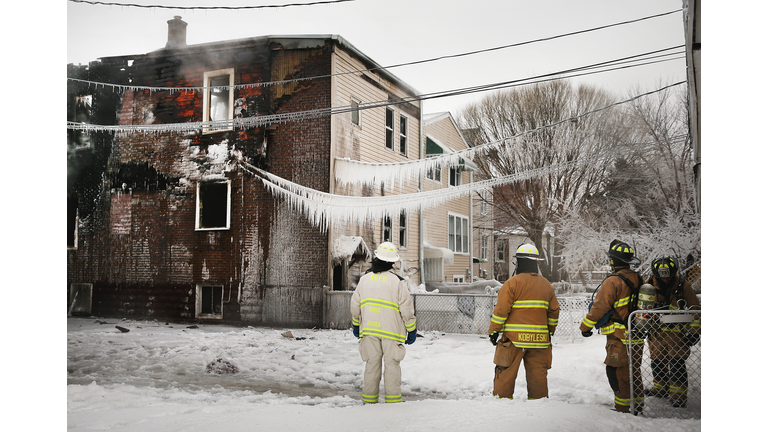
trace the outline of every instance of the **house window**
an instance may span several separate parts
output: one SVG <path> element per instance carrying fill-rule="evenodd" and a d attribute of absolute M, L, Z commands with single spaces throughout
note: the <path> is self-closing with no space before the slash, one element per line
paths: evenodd
<path fill-rule="evenodd" d="M 426 175 L 427 178 L 438 182 L 442 182 L 441 177 L 441 170 L 442 172 L 441 165 L 440 167 L 439 165 L 434 168 L 431 167 L 427 168 Z"/>
<path fill-rule="evenodd" d="M 360 126 L 361 124 L 361 115 L 359 107 L 360 103 L 360 101 L 355 99 L 356 98 L 352 98 L 351 101 L 351 123 Z"/>
<path fill-rule="evenodd" d="M 222 309 L 223 299 L 223 286 L 219 285 L 197 285 L 196 318 L 203 318 L 222 319 L 223 317 Z"/>
<path fill-rule="evenodd" d="M 392 225 L 391 216 L 387 215 L 383 217 L 382 239 L 382 243 L 387 241 L 392 242 Z"/>
<path fill-rule="evenodd" d="M 451 186 L 459 186 L 461 185 L 462 177 L 462 173 L 463 169 L 459 167 L 451 167 L 450 170 L 450 175 L 449 182 Z"/>
<path fill-rule="evenodd" d="M 234 86 L 234 68 L 208 72 L 204 73 L 204 87 L 203 122 L 227 122 L 233 119 L 234 90 L 229 86 Z M 219 124 L 215 125 L 208 125 L 203 128 L 204 133 L 210 133 L 219 131 L 232 130 L 232 124 Z"/>
<path fill-rule="evenodd" d="M 453 282 L 456 283 L 464 283 L 465 279 L 465 276 L 463 275 L 453 275 Z"/>
<path fill-rule="evenodd" d="M 484 234 L 481 239 L 481 259 L 486 260 L 488 259 L 488 250 L 489 236 Z"/>
<path fill-rule="evenodd" d="M 408 118 L 402 115 L 400 116 L 399 141 L 399 151 L 402 155 L 407 156 L 407 146 L 408 142 L 407 138 L 408 122 Z"/>
<path fill-rule="evenodd" d="M 449 215 L 448 237 L 449 249 L 457 253 L 468 253 L 469 241 L 469 227 L 468 218 L 456 215 Z"/>
<path fill-rule="evenodd" d="M 481 201 L 480 205 L 481 209 L 481 214 L 483 215 L 487 215 L 488 209 L 488 191 L 486 190 L 482 190 L 480 191 Z"/>
<path fill-rule="evenodd" d="M 499 241 L 496 245 L 496 250 L 497 254 L 496 259 L 497 261 L 504 262 L 505 260 L 505 244 L 503 241 Z"/>
<path fill-rule="evenodd" d="M 399 221 L 399 247 L 403 248 L 407 247 L 407 214 L 403 209 L 400 214 Z"/>
<path fill-rule="evenodd" d="M 230 223 L 230 201 L 231 189 L 229 180 L 219 182 L 204 182 L 198 183 L 197 194 L 197 199 L 196 230 L 229 229 Z"/>
<path fill-rule="evenodd" d="M 386 107 L 385 130 L 385 144 L 388 149 L 394 150 L 394 145 L 393 141 L 394 137 L 394 110 Z"/>

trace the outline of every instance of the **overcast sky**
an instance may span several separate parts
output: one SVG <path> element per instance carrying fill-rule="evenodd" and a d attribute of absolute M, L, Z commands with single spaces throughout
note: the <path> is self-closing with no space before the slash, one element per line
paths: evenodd
<path fill-rule="evenodd" d="M 167 40 L 167 21 L 178 15 L 187 23 L 187 41 L 188 45 L 269 35 L 306 34 L 338 34 L 382 66 L 388 66 L 527 42 L 680 10 L 683 0 L 620 1 L 616 0 L 540 0 L 532 1 L 496 0 L 355 0 L 347 2 L 307 6 L 237 10 L 191 10 L 95 5 L 67 1 L 67 63 L 84 64 L 102 57 L 147 53 L 164 47 Z M 679 46 L 685 44 L 683 14 L 679 11 L 665 16 L 576 35 L 483 53 L 394 68 L 389 70 L 421 93 L 425 94 L 522 79 Z M 685 58 L 660 63 L 588 75 L 574 79 L 602 87 L 624 97 L 636 89 L 655 90 L 662 83 L 673 83 L 685 80 Z M 136 0 L 112 0 L 116 3 L 173 6 L 249 6 L 309 3 L 315 0 Z M 429 99 L 424 102 L 425 113 L 451 111 L 455 116 L 463 106 L 484 97 L 487 91 L 467 95 Z"/>

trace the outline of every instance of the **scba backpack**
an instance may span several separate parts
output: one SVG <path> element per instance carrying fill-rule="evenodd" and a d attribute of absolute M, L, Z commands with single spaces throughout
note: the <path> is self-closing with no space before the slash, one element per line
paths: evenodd
<path fill-rule="evenodd" d="M 592 293 L 591 300 L 588 307 L 588 311 L 590 311 L 594 303 L 594 298 L 596 293 L 602 285 L 604 281 L 613 276 L 618 276 L 625 282 L 630 289 L 631 292 L 629 308 L 630 313 L 637 310 L 638 293 L 639 287 L 637 287 L 625 276 L 619 273 L 612 273 L 604 279 Z M 599 329 L 607 324 L 614 315 L 616 320 L 626 326 L 626 322 L 624 321 L 612 306 L 608 312 L 598 320 L 594 327 Z M 643 279 L 638 276 L 641 283 Z"/>

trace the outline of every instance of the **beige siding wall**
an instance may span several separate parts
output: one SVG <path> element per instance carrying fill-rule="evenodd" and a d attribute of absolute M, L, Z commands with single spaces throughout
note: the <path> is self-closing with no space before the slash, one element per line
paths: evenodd
<path fill-rule="evenodd" d="M 448 235 L 449 231 L 448 223 L 449 215 L 464 217 L 470 221 L 470 235 L 471 237 L 470 196 L 464 196 L 450 201 L 440 206 L 425 211 L 425 241 L 433 246 L 447 248 L 449 247 Z M 424 134 L 432 136 L 443 144 L 452 149 L 457 150 L 465 149 L 466 145 L 449 116 L 424 125 Z M 472 257 L 471 253 L 454 253 L 454 263 L 450 265 L 445 265 L 444 281 L 452 281 L 453 275 L 465 275 L 466 269 L 470 267 Z M 449 187 L 449 169 L 446 165 L 442 170 L 440 183 L 425 178 L 425 190 L 432 190 Z M 462 184 L 470 183 L 471 179 L 471 173 L 465 171 L 462 175 Z"/>
<path fill-rule="evenodd" d="M 346 158 L 367 162 L 394 162 L 419 159 L 420 120 L 418 102 L 406 107 L 398 105 L 389 106 L 394 112 L 394 148 L 390 149 L 385 146 L 385 124 L 386 106 L 360 110 L 360 125 L 353 124 L 351 113 L 333 115 L 332 137 L 333 157 Z M 353 99 L 363 104 L 384 101 L 393 98 L 409 96 L 407 92 L 375 73 L 371 72 L 355 73 L 345 73 L 368 69 L 364 64 L 340 48 L 335 51 L 333 58 L 334 89 L 333 102 L 334 107 L 343 107 L 351 105 Z M 407 240 L 404 247 L 399 240 L 399 214 L 391 214 L 393 241 L 400 250 L 400 255 L 406 271 L 409 267 L 418 268 L 419 234 L 418 211 L 407 215 Z M 330 240 L 339 235 L 361 235 L 373 250 L 382 240 L 383 221 L 379 218 L 363 226 L 354 226 L 350 224 L 331 227 Z M 362 196 L 382 196 L 381 186 L 368 188 L 335 186 L 333 179 L 331 189 L 338 194 Z M 400 121 L 401 115 L 407 119 L 407 146 L 406 157 L 399 153 Z M 418 183 L 414 182 L 394 191 L 386 189 L 384 194 L 414 193 L 418 192 Z"/>

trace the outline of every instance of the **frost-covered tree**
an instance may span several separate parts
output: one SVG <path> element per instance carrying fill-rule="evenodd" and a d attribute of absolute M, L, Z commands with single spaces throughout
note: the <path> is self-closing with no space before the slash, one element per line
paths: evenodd
<path fill-rule="evenodd" d="M 566 168 L 495 188 L 492 203 L 495 209 L 496 228 L 523 228 L 542 253 L 546 253 L 543 242 L 545 230 L 554 230 L 557 239 L 557 221 L 572 209 L 581 207 L 599 191 L 612 161 L 611 147 L 625 131 L 619 111 L 604 110 L 585 116 L 580 115 L 611 105 L 615 100 L 609 93 L 587 85 L 573 86 L 566 80 L 557 80 L 493 93 L 463 109 L 458 118 L 462 129 L 471 131 L 473 138 L 480 142 L 492 142 L 519 135 L 476 161 L 481 176 L 487 178 L 505 176 L 549 167 L 571 162 Z M 542 273 L 556 280 L 559 275 L 551 274 L 552 256 L 546 256 L 546 264 L 542 266 Z M 557 245 L 553 255 L 561 254 Z"/>

